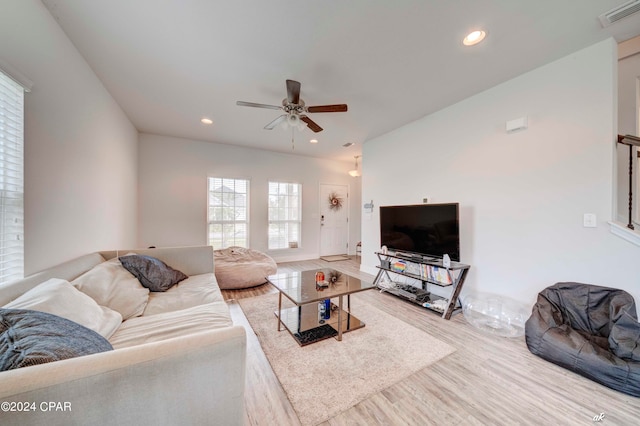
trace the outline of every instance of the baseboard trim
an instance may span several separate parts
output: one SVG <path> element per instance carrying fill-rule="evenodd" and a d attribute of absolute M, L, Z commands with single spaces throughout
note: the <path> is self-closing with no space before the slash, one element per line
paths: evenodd
<path fill-rule="evenodd" d="M 367 273 L 371 275 L 377 275 L 378 271 L 378 268 L 369 266 L 367 265 L 361 264 L 360 267 L 360 271 Z"/>
<path fill-rule="evenodd" d="M 271 254 L 270 255 L 276 263 L 293 262 L 298 261 L 302 261 L 318 259 L 320 255 L 317 253 L 305 253 L 301 254 L 297 254 L 278 256 Z"/>

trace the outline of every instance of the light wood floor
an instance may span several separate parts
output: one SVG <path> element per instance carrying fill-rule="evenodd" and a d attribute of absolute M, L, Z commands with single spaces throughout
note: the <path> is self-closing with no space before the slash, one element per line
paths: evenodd
<path fill-rule="evenodd" d="M 328 421 L 324 425 L 594 425 L 594 416 L 604 414 L 601 425 L 640 425 L 640 399 L 614 391 L 532 355 L 528 350 L 523 338 L 509 339 L 488 335 L 470 326 L 460 314 L 447 321 L 420 307 L 374 290 L 352 295 L 352 307 L 356 316 L 358 302 L 368 302 L 456 348 L 456 352 L 382 391 L 377 393 Z M 278 293 L 275 288 L 268 284 L 253 289 L 222 292 L 229 304 L 234 321 L 248 328 L 248 349 L 245 403 L 247 425 L 298 425 L 299 421 L 236 300 L 268 293 Z M 361 272 L 357 260 L 330 263 L 319 260 L 278 264 L 279 270 L 304 270 L 330 267 L 363 279 L 373 280 L 372 276 Z"/>

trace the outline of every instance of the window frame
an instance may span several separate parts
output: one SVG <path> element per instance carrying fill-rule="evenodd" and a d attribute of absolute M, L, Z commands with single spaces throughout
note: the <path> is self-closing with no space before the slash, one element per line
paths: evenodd
<path fill-rule="evenodd" d="M 0 157 L 2 166 L 0 172 L 0 286 L 10 282 L 24 277 L 24 144 L 25 95 L 30 89 L 31 83 L 24 79 L 26 85 L 9 73 L 0 68 L 0 92 L 5 95 L 0 101 Z"/>
<path fill-rule="evenodd" d="M 302 226 L 303 220 L 302 215 L 303 193 L 303 186 L 301 183 L 293 181 L 287 181 L 272 179 L 267 180 L 267 246 L 269 251 L 286 250 L 294 250 L 302 248 Z M 281 195 L 279 194 L 271 194 L 271 184 L 284 185 L 295 185 L 298 187 L 297 220 L 285 219 L 272 219 L 271 214 L 273 208 L 270 203 L 272 195 Z M 287 247 L 272 247 L 270 232 L 271 225 L 276 223 L 279 224 L 297 224 L 298 228 L 298 233 L 295 247 L 291 247 L 292 241 L 286 241 Z M 287 193 L 286 197 L 291 197 Z M 284 239 L 288 239 L 286 235 Z"/>
<path fill-rule="evenodd" d="M 251 179 L 242 177 L 231 177 L 207 176 L 207 223 L 206 227 L 207 237 L 207 244 L 212 246 L 215 249 L 223 249 L 233 246 L 250 247 L 250 209 Z M 211 204 L 212 185 L 215 180 L 220 180 L 223 187 L 225 181 L 234 181 L 233 190 L 237 195 L 239 193 L 235 190 L 237 181 L 242 181 L 246 185 L 245 200 L 245 220 L 211 220 L 211 211 L 212 207 L 225 207 L 223 206 L 215 206 Z M 211 237 L 211 224 L 231 225 L 244 224 L 245 228 L 245 238 L 244 245 L 240 245 L 235 243 L 228 245 L 223 232 L 222 239 L 222 246 L 217 247 Z M 221 194 L 226 193 L 222 190 Z M 236 205 L 234 201 L 234 209 Z"/>

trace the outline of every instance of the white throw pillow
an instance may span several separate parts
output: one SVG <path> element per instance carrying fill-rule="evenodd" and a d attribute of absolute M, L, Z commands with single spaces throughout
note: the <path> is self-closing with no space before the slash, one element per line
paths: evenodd
<path fill-rule="evenodd" d="M 119 313 L 106 307 L 98 305 L 92 298 L 81 292 L 65 280 L 53 278 L 40 284 L 4 306 L 4 308 L 15 309 L 26 309 L 44 312 L 59 316 L 73 321 L 98 333 L 107 339 L 111 337 L 119 327 L 123 320 Z"/>
<path fill-rule="evenodd" d="M 110 260 L 97 265 L 71 282 L 76 288 L 91 297 L 100 305 L 108 307 L 119 312 L 124 320 L 141 315 L 145 308 L 149 298 L 149 290 L 141 285 L 137 278 L 122 266 L 118 258 Z"/>

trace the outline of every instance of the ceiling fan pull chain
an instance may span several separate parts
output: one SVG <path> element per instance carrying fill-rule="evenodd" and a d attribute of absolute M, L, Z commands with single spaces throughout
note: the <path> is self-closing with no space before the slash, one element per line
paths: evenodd
<path fill-rule="evenodd" d="M 292 126 L 291 130 L 292 134 L 292 151 L 296 150 L 295 149 L 294 138 L 294 129 Z"/>

